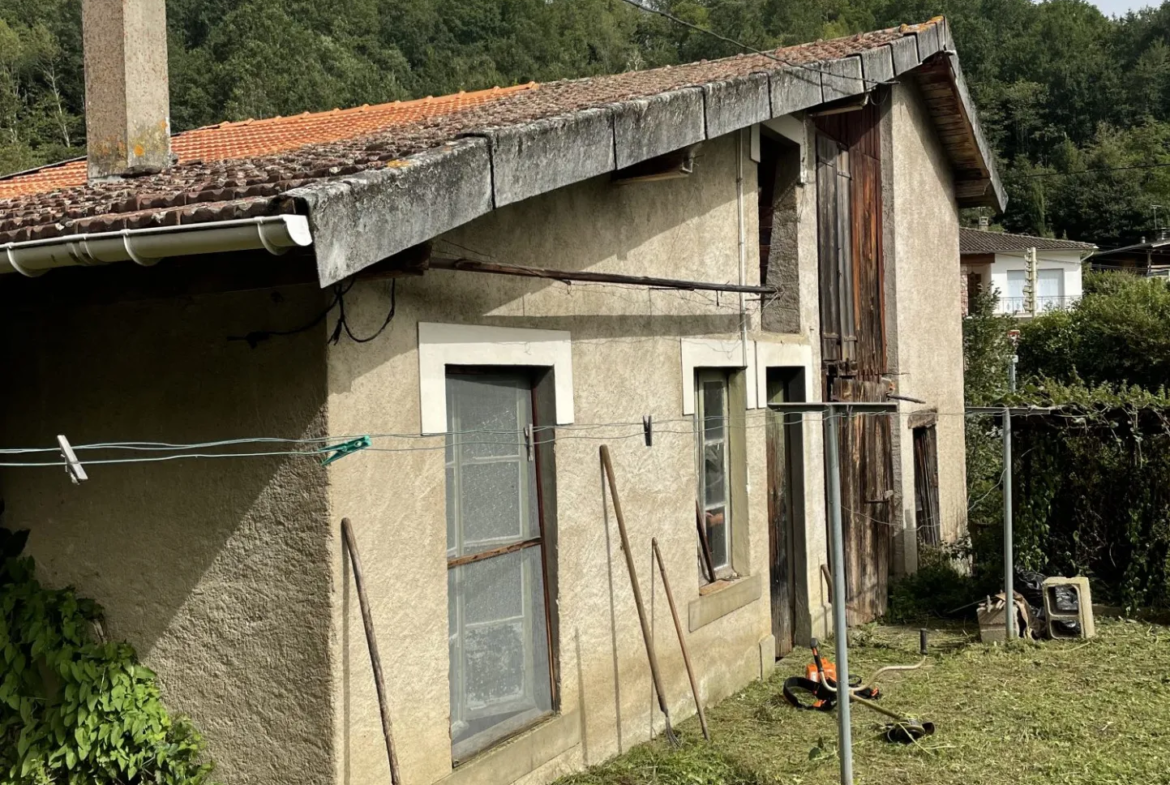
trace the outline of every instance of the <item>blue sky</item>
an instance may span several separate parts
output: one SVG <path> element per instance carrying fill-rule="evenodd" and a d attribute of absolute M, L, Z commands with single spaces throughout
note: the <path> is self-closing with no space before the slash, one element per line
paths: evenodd
<path fill-rule="evenodd" d="M 1092 0 L 1096 6 L 1108 15 L 1121 15 L 1131 10 L 1136 10 L 1151 5 L 1158 5 L 1150 0 Z"/>

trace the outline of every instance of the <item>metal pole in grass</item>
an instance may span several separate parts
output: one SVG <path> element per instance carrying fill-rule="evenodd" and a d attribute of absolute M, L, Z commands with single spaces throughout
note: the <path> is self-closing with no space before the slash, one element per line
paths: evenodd
<path fill-rule="evenodd" d="M 825 465 L 828 490 L 827 500 L 830 536 L 830 557 L 833 589 L 832 598 L 837 679 L 837 685 L 849 685 L 848 657 L 848 637 L 846 607 L 846 583 L 841 491 L 839 420 L 844 415 L 851 424 L 856 413 L 865 416 L 889 416 L 897 414 L 899 404 L 890 402 L 851 402 L 797 403 L 769 403 L 769 410 L 784 413 L 818 413 L 822 415 L 824 434 Z M 841 785 L 853 785 L 852 766 L 852 744 L 850 703 L 847 686 L 841 691 L 838 702 L 840 779 Z M 921 402 L 907 397 L 889 395 L 889 398 Z"/>
<path fill-rule="evenodd" d="M 1013 564 L 1012 456 L 1012 433 L 1011 410 L 1006 406 L 1003 411 L 1003 449 L 1004 471 L 1003 479 L 1004 521 L 1003 533 L 1005 600 L 1005 643 L 1015 639 L 1014 573 Z"/>
<path fill-rule="evenodd" d="M 833 582 L 833 605 L 835 650 L 839 695 L 843 696 L 838 702 L 840 780 L 843 785 L 853 785 L 852 764 L 851 710 L 848 694 L 849 677 L 848 658 L 843 533 L 841 510 L 841 491 L 838 422 L 838 415 L 830 409 L 823 416 L 824 433 L 829 491 L 829 498 L 831 563 Z"/>

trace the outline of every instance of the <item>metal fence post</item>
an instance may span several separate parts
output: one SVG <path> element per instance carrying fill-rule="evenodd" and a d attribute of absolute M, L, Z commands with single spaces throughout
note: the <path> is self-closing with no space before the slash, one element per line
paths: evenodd
<path fill-rule="evenodd" d="M 853 785 L 852 764 L 851 709 L 849 694 L 849 681 L 847 636 L 845 571 L 841 501 L 840 458 L 839 453 L 838 414 L 833 407 L 828 407 L 823 414 L 824 432 L 829 490 L 830 543 L 833 586 L 833 602 L 834 630 L 838 693 L 840 779 L 841 785 Z"/>
<path fill-rule="evenodd" d="M 1012 458 L 1012 437 L 1011 410 L 1006 406 L 1003 411 L 1003 454 L 1004 464 L 1003 487 L 1004 509 L 1004 545 L 1005 621 L 1005 643 L 1015 639 L 1014 573 L 1013 562 Z"/>

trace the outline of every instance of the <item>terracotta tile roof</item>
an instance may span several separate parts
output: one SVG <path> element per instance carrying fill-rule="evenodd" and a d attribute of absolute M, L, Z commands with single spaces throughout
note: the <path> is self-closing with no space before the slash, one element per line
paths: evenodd
<path fill-rule="evenodd" d="M 961 254 L 985 254 L 1018 252 L 1033 248 L 1042 250 L 1094 251 L 1098 247 L 1093 244 L 1074 241 L 962 228 L 960 232 L 960 246 Z"/>
<path fill-rule="evenodd" d="M 533 89 L 538 85 L 530 84 L 407 101 L 283 117 L 217 124 L 177 134 L 172 138 L 172 151 L 180 163 L 228 161 L 285 152 L 311 144 L 327 143 L 371 134 L 397 126 L 421 121 L 427 118 L 480 106 L 523 90 Z M 0 178 L 0 198 L 35 194 L 86 185 L 86 161 L 82 159 L 49 166 L 10 178 Z"/>
<path fill-rule="evenodd" d="M 748 55 L 616 75 L 532 85 L 390 105 L 215 126 L 179 135 L 174 144 L 180 163 L 162 173 L 112 182 L 83 184 L 84 162 L 65 163 L 0 181 L 0 244 L 74 234 L 203 222 L 292 212 L 295 206 L 281 195 L 309 183 L 397 165 L 396 161 L 487 128 L 519 124 L 681 88 L 782 69 L 787 63 L 816 68 L 813 64 L 857 54 L 941 23 L 941 18 L 922 25 L 890 29 L 778 49 L 770 56 Z"/>

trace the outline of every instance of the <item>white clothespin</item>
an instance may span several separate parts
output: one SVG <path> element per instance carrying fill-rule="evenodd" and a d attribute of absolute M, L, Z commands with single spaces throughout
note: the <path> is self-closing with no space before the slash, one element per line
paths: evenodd
<path fill-rule="evenodd" d="M 89 478 L 66 437 L 62 435 L 57 436 L 61 454 L 66 463 L 66 471 L 74 485 L 78 485 Z"/>

